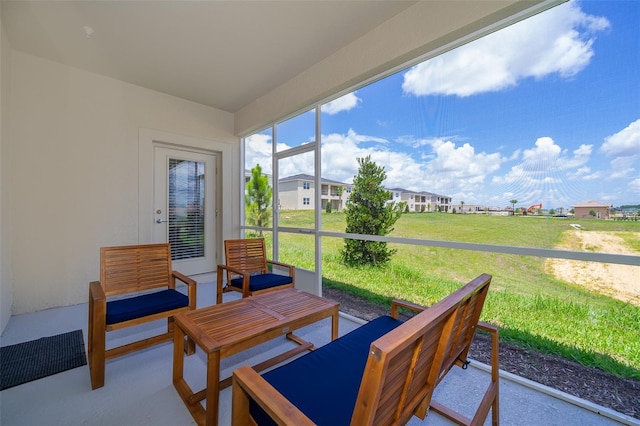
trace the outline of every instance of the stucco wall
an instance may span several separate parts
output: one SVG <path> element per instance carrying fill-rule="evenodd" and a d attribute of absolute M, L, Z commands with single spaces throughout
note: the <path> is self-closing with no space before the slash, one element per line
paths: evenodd
<path fill-rule="evenodd" d="M 8 171 L 8 159 L 5 148 L 9 140 L 8 134 L 9 122 L 8 118 L 10 94 L 9 90 L 10 78 L 10 47 L 0 19 L 0 332 L 4 330 L 11 315 L 12 296 L 10 250 L 10 218 L 8 210 L 10 196 L 6 175 Z"/>
<path fill-rule="evenodd" d="M 609 206 L 601 207 L 593 206 L 595 207 L 575 207 L 574 212 L 574 217 L 584 219 L 609 219 Z M 589 214 L 592 210 L 596 214 L 594 215 Z"/>
<path fill-rule="evenodd" d="M 232 114 L 15 51 L 11 52 L 11 135 L 9 143 L 2 146 L 9 149 L 12 165 L 8 179 L 11 183 L 12 199 L 10 212 L 13 216 L 12 237 L 12 268 L 13 314 L 85 302 L 88 296 L 88 282 L 99 277 L 99 246 L 142 243 L 149 241 L 139 241 L 139 129 L 151 129 L 205 139 L 233 146 L 234 157 L 228 163 L 237 163 L 239 144 L 233 133 L 233 118 Z M 222 179 L 226 188 L 239 187 L 240 174 L 236 166 L 235 173 L 227 168 Z M 231 209 L 240 203 L 237 198 L 221 209 Z M 234 215 L 222 213 L 227 219 Z"/>

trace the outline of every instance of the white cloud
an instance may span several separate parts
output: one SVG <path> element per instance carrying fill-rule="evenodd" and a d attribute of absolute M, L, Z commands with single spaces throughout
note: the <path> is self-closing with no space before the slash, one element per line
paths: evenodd
<path fill-rule="evenodd" d="M 496 176 L 492 179 L 494 184 L 517 184 L 529 191 L 535 187 L 561 183 L 572 176 L 584 179 L 590 173 L 590 169 L 584 166 L 589 160 L 592 149 L 592 145 L 582 145 L 569 156 L 551 137 L 541 137 L 536 140 L 534 148 L 526 149 L 522 152 L 522 161 L 514 166 L 503 176 Z"/>
<path fill-rule="evenodd" d="M 612 169 L 608 177 L 609 180 L 624 178 L 628 178 L 634 174 L 635 170 L 633 166 L 635 162 L 635 157 L 619 157 L 611 161 L 611 165 Z"/>
<path fill-rule="evenodd" d="M 606 137 L 603 144 L 600 148 L 601 152 L 608 156 L 614 156 L 618 157 L 627 156 L 635 156 L 640 155 L 640 119 L 638 119 L 622 130 L 613 135 Z"/>
<path fill-rule="evenodd" d="M 411 68 L 404 76 L 403 89 L 405 93 L 416 95 L 456 95 L 462 97 L 488 92 L 499 91 L 517 85 L 520 80 L 528 78 L 540 79 L 555 73 L 563 78 L 570 78 L 584 69 L 589 63 L 594 53 L 592 46 L 595 39 L 594 34 L 609 28 L 609 22 L 604 18 L 587 15 L 581 11 L 577 2 L 569 2 L 460 47 Z"/>
<path fill-rule="evenodd" d="M 249 168 L 253 168 L 256 164 L 260 164 L 264 174 L 272 174 L 271 160 L 272 154 L 272 139 L 270 135 L 260 134 L 255 134 L 245 138 L 245 152 L 246 166 Z"/>
<path fill-rule="evenodd" d="M 428 168 L 431 172 L 439 174 L 443 173 L 447 173 L 450 177 L 462 179 L 469 179 L 475 181 L 483 181 L 485 177 L 488 173 L 492 173 L 498 170 L 502 161 L 500 154 L 496 153 L 491 154 L 481 153 L 476 153 L 474 147 L 466 143 L 458 148 L 454 142 L 441 140 L 433 143 L 433 148 L 436 154 L 436 158 L 428 164 Z"/>
<path fill-rule="evenodd" d="M 567 176 L 569 180 L 586 181 L 590 181 L 604 178 L 600 171 L 593 172 L 590 167 L 584 166 L 579 168 L 574 172 L 567 172 Z"/>
<path fill-rule="evenodd" d="M 379 144 L 371 148 L 364 142 L 378 142 L 378 138 L 362 135 L 350 130 L 346 135 L 332 134 L 323 136 L 323 176 L 335 180 L 351 183 L 358 170 L 357 159 L 370 155 L 372 160 L 377 164 L 384 167 L 387 177 L 385 184 L 388 188 L 397 187 L 415 191 L 426 191 L 446 195 L 465 194 L 470 197 L 482 188 L 489 174 L 498 170 L 503 160 L 498 153 L 477 153 L 471 145 L 456 146 L 454 142 L 442 140 L 405 141 L 405 145 L 409 145 L 415 147 L 409 152 L 381 148 Z M 420 151 L 416 148 L 422 148 L 425 152 Z M 465 202 L 473 202 L 470 198 Z"/>
<path fill-rule="evenodd" d="M 334 115 L 340 112 L 350 110 L 356 107 L 361 100 L 361 99 L 356 96 L 354 92 L 348 94 L 322 105 L 321 109 L 323 113 L 326 113 L 330 115 Z"/>

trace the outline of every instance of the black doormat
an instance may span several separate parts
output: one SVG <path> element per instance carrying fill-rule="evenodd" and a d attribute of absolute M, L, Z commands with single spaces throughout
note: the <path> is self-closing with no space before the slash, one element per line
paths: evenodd
<path fill-rule="evenodd" d="M 0 391 L 9 388 L 34 380 L 85 365 L 86 357 L 82 329 L 74 331 L 0 348 Z"/>

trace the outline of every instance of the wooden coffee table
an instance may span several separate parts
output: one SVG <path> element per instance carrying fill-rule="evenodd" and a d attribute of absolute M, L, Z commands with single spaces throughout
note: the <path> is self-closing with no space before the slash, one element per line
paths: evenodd
<path fill-rule="evenodd" d="M 218 425 L 218 409 L 219 391 L 231 384 L 231 377 L 220 382 L 220 360 L 237 353 L 283 335 L 296 342 L 299 346 L 253 367 L 259 372 L 306 350 L 314 350 L 314 345 L 292 334 L 292 331 L 332 316 L 331 340 L 337 339 L 338 335 L 339 304 L 334 301 L 322 298 L 303 291 L 290 288 L 266 293 L 187 312 L 175 316 L 174 343 L 173 384 L 198 425 Z M 194 393 L 183 377 L 185 335 L 191 338 L 207 356 L 207 369 L 206 388 Z M 206 409 L 201 405 L 201 401 L 206 398 Z"/>

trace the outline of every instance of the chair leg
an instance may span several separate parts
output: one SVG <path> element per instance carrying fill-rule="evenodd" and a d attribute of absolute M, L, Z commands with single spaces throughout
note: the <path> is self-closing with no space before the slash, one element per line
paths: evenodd
<path fill-rule="evenodd" d="M 218 265 L 217 274 L 217 280 L 216 287 L 217 285 L 216 300 L 216 304 L 221 304 L 223 301 L 223 272 L 222 268 Z"/>
<path fill-rule="evenodd" d="M 90 302 L 89 316 L 88 345 L 88 358 L 90 373 L 92 390 L 103 387 L 105 382 L 105 362 L 106 340 L 105 317 L 106 306 L 99 304 L 96 306 Z"/>

